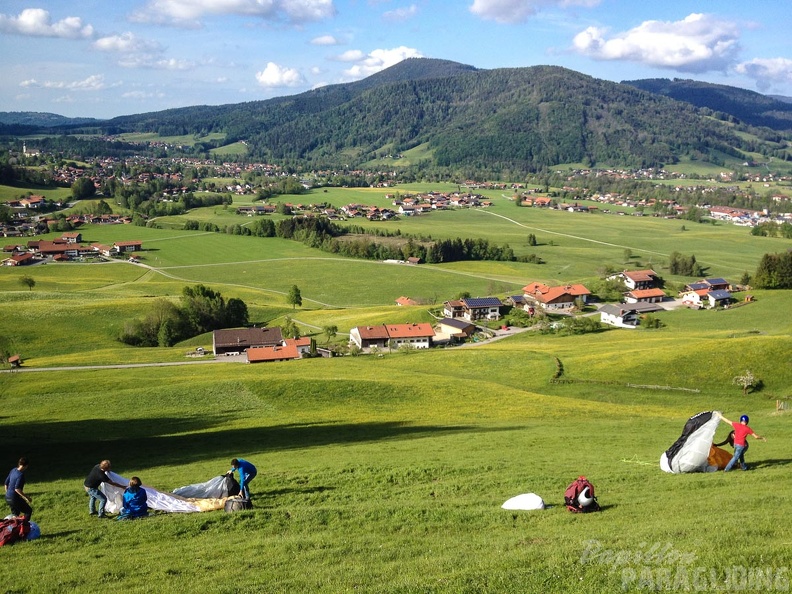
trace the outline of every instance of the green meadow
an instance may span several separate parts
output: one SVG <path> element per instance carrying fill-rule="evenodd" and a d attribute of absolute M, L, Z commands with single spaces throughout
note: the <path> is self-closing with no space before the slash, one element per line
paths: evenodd
<path fill-rule="evenodd" d="M 221 133 L 211 133 L 203 136 L 195 135 L 184 135 L 162 136 L 157 133 L 126 133 L 119 135 L 120 139 L 127 142 L 140 143 L 158 142 L 188 146 L 193 146 L 199 142 L 221 140 L 225 138 L 225 134 Z"/>
<path fill-rule="evenodd" d="M 211 348 L 211 335 L 171 348 L 138 349 L 115 340 L 125 321 L 144 316 L 158 297 L 177 300 L 184 286 L 199 283 L 247 302 L 252 323 L 279 324 L 289 315 L 322 345 L 321 327 L 336 324 L 341 335 L 359 324 L 429 321 L 428 307 L 396 307 L 393 301 L 403 295 L 439 304 L 465 290 L 474 295 L 515 295 L 528 282 L 591 282 L 601 267 L 653 267 L 671 283 L 696 280 L 670 277 L 663 267 L 672 251 L 695 255 L 709 274 L 736 282 L 744 271 L 753 272 L 762 254 L 792 248 L 790 241 L 753 237 L 741 228 L 658 219 L 521 209 L 497 196 L 491 209 L 437 213 L 395 223 L 403 232 L 444 237 L 480 237 L 511 245 L 517 253 L 538 253 L 547 263 L 473 262 L 413 266 L 344 259 L 283 240 L 116 225 L 81 229 L 86 242 L 143 241 L 142 263 L 48 264 L 19 269 L 0 267 L 0 333 L 32 370 L 0 374 L 0 447 L 7 472 L 21 454 L 31 458 L 27 487 L 43 537 L 2 549 L 1 582 L 6 592 L 470 592 L 789 591 L 790 426 L 788 413 L 776 413 L 776 400 L 792 400 L 792 291 L 754 291 L 755 301 L 723 311 L 662 311 L 660 329 L 610 330 L 577 336 L 524 333 L 476 346 L 251 365 L 187 358 L 196 345 Z M 109 457 L 116 472 L 166 491 L 225 473 L 232 457 L 245 457 L 260 468 L 252 486 L 254 510 L 237 513 L 159 514 L 133 523 L 89 518 L 81 481 L 94 464 Z M 659 470 L 659 455 L 677 439 L 687 418 L 702 410 L 720 410 L 732 420 L 745 413 L 767 442 L 750 441 L 747 472 L 671 475 Z M 563 507 L 564 487 L 582 473 L 594 482 L 603 512 L 573 515 Z M 538 493 L 549 507 L 540 511 L 505 511 L 500 506 L 513 495 Z M 750 369 L 762 383 L 745 396 L 732 378 Z M 345 202 L 373 203 L 387 192 L 352 192 Z M 294 283 L 301 289 L 303 307 L 289 307 L 285 295 Z M 116 368 L 87 366 L 176 363 L 176 365 Z M 36 280 L 31 291 L 19 282 L 23 274 Z M 527 246 L 528 232 L 537 235 L 539 246 Z"/>

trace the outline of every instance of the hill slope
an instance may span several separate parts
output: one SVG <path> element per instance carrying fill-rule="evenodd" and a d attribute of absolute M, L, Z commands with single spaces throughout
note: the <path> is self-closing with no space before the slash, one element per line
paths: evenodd
<path fill-rule="evenodd" d="M 0 112 L 0 124 L 23 126 L 32 126 L 49 128 L 67 125 L 78 125 L 96 123 L 103 121 L 92 118 L 71 118 L 52 113 L 38 112 Z"/>
<path fill-rule="evenodd" d="M 645 79 L 622 82 L 627 85 L 689 103 L 699 107 L 704 107 L 733 116 L 752 126 L 763 126 L 778 130 L 787 131 L 792 130 L 792 103 L 745 89 L 690 80 L 673 79 Z"/>

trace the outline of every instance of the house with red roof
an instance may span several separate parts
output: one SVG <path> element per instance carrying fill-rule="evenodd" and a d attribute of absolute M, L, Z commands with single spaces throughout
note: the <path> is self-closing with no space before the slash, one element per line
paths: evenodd
<path fill-rule="evenodd" d="M 625 270 L 621 272 L 608 276 L 606 280 L 622 280 L 627 288 L 631 290 L 636 289 L 647 289 L 659 287 L 661 279 L 658 274 L 650 268 L 646 270 L 639 270 L 631 271 Z"/>
<path fill-rule="evenodd" d="M 420 304 L 417 301 L 411 298 L 404 296 L 402 296 L 396 299 L 396 304 L 400 306 L 416 306 Z"/>
<path fill-rule="evenodd" d="M 661 303 L 666 297 L 666 295 L 662 289 L 656 288 L 651 288 L 647 289 L 635 289 L 624 294 L 626 303 L 638 303 L 642 302 L 651 303 Z"/>
<path fill-rule="evenodd" d="M 388 346 L 397 347 L 404 345 L 408 345 L 413 348 L 429 348 L 435 336 L 435 332 L 430 323 L 410 323 L 406 324 L 387 324 L 371 326 L 360 326 L 353 328 L 350 332 L 350 341 L 360 348 L 367 349 L 374 347 L 383 348 Z"/>
<path fill-rule="evenodd" d="M 350 332 L 350 340 L 361 349 L 366 349 L 374 347 L 379 348 L 385 348 L 390 340 L 387 329 L 385 325 L 375 325 L 373 326 L 360 326 L 352 328 Z"/>
<path fill-rule="evenodd" d="M 10 257 L 4 260 L 3 259 L 3 264 L 9 266 L 19 266 L 32 264 L 35 260 L 33 254 L 28 252 L 21 253 L 15 253 Z"/>
<path fill-rule="evenodd" d="M 142 241 L 136 240 L 134 241 L 125 241 L 115 242 L 113 246 L 118 253 L 133 251 L 140 251 L 142 248 Z"/>
<path fill-rule="evenodd" d="M 569 310 L 575 307 L 576 300 L 580 298 L 585 305 L 591 293 L 583 284 L 573 284 L 551 287 L 542 283 L 534 282 L 522 288 L 525 301 L 525 308 L 536 306 L 548 311 L 558 311 Z"/>
<path fill-rule="evenodd" d="M 294 339 L 285 341 L 285 345 L 278 345 L 255 347 L 251 347 L 246 350 L 247 363 L 255 363 L 292 360 L 301 358 L 302 356 L 296 345 Z"/>

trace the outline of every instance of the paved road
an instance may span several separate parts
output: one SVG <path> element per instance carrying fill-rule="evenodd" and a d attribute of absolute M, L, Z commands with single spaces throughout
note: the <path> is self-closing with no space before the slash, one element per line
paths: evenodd
<path fill-rule="evenodd" d="M 0 370 L 3 373 L 21 373 L 36 372 L 59 371 L 78 371 L 94 369 L 122 369 L 152 367 L 161 367 L 220 363 L 245 363 L 247 358 L 243 355 L 237 356 L 226 356 L 217 358 L 211 357 L 202 358 L 198 360 L 193 360 L 177 362 L 142 363 L 74 366 L 54 367 L 22 367 L 4 370 Z"/>

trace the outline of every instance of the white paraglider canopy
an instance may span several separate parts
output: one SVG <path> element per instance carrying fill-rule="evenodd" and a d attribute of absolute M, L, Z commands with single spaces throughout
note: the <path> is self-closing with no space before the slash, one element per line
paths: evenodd
<path fill-rule="evenodd" d="M 169 493 L 163 492 L 144 484 L 140 487 L 145 490 L 147 497 L 147 505 L 149 509 L 159 511 L 177 513 L 188 513 L 223 509 L 225 502 L 225 497 L 217 498 L 187 498 Z M 105 510 L 109 513 L 119 513 L 123 505 L 123 495 L 124 489 L 102 482 L 100 489 L 104 492 L 108 499 Z M 121 484 L 128 484 L 128 479 L 109 470 L 107 475 L 115 482 Z"/>
<path fill-rule="evenodd" d="M 705 472 L 710 470 L 708 458 L 716 430 L 721 419 L 719 411 L 705 411 L 695 415 L 686 422 L 682 434 L 673 445 L 661 455 L 660 466 L 663 471 L 673 473 Z"/>

